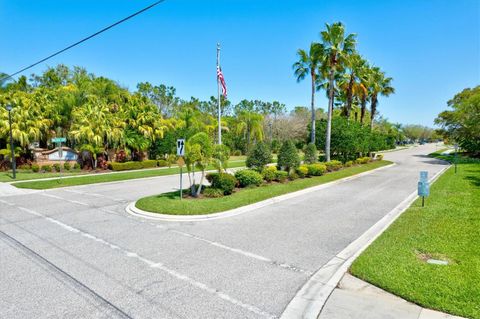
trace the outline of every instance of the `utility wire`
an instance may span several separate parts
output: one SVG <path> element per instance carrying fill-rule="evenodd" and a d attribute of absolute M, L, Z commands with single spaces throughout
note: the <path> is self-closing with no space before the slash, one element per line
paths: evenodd
<path fill-rule="evenodd" d="M 58 51 L 22 69 L 4 77 L 0 78 L 0 82 L 13 77 L 18 74 L 23 72 L 60 54 L 88 40 L 116 26 L 144 12 L 161 3 L 166 0 L 160 0 L 124 18 L 96 32 L 91 35 L 76 42 L 70 45 L 65 48 Z"/>

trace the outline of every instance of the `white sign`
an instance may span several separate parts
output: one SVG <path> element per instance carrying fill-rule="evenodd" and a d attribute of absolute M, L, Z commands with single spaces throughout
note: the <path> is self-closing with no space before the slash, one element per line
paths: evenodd
<path fill-rule="evenodd" d="M 185 152 L 185 140 L 183 139 L 177 139 L 177 156 L 184 156 Z"/>

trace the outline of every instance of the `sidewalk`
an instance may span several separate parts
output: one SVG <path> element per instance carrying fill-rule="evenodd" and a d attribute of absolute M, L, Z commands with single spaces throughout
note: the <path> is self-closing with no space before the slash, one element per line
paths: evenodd
<path fill-rule="evenodd" d="M 382 319 L 461 319 L 461 317 L 454 316 L 439 312 L 423 308 L 415 304 L 409 302 L 348 274 L 345 274 L 338 286 L 331 294 L 317 319 L 356 319 L 354 318 Z"/>

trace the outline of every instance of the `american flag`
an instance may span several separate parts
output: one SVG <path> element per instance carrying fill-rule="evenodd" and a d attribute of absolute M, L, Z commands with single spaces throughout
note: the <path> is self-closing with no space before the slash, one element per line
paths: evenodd
<path fill-rule="evenodd" d="M 217 68 L 217 78 L 221 85 L 222 89 L 222 94 L 226 99 L 227 95 L 227 88 L 223 74 L 220 67 L 218 65 Z"/>

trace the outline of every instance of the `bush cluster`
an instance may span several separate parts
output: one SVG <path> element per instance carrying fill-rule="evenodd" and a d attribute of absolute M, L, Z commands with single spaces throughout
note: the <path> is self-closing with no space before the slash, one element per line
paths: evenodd
<path fill-rule="evenodd" d="M 297 168 L 300 164 L 300 158 L 297 149 L 292 141 L 288 140 L 283 143 L 279 153 L 278 156 L 278 163 L 277 163 L 279 167 L 287 171 L 293 170 Z"/>
<path fill-rule="evenodd" d="M 57 172 L 60 172 L 61 170 L 61 165 L 58 163 L 56 163 L 52 165 L 53 169 Z"/>
<path fill-rule="evenodd" d="M 371 158 L 369 157 L 360 157 L 362 158 L 357 158 L 356 161 L 357 164 L 365 164 L 370 162 L 371 160 Z"/>
<path fill-rule="evenodd" d="M 34 173 L 39 172 L 40 168 L 38 164 L 32 164 L 31 168 Z"/>
<path fill-rule="evenodd" d="M 307 165 L 302 165 L 298 167 L 296 171 L 297 175 L 301 178 L 303 178 L 308 176 L 308 169 Z"/>
<path fill-rule="evenodd" d="M 332 160 L 328 162 L 325 162 L 325 165 L 327 169 L 327 171 L 331 172 L 334 171 L 341 169 L 343 166 L 342 162 L 341 162 L 337 160 Z"/>
<path fill-rule="evenodd" d="M 71 168 L 71 164 L 67 162 L 65 162 L 63 166 L 65 170 L 69 171 Z"/>
<path fill-rule="evenodd" d="M 314 163 L 316 164 L 311 164 L 306 166 L 308 171 L 308 175 L 311 176 L 320 176 L 324 174 L 327 170 L 326 165 L 321 163 Z"/>
<path fill-rule="evenodd" d="M 252 150 L 248 155 L 246 161 L 246 166 L 261 172 L 266 165 L 272 162 L 272 155 L 270 147 L 264 142 L 258 142 Z"/>
<path fill-rule="evenodd" d="M 312 164 L 317 162 L 318 160 L 318 152 L 316 147 L 315 144 L 311 143 L 310 143 L 306 146 L 304 156 L 304 163 L 308 164 Z"/>
<path fill-rule="evenodd" d="M 112 162 L 108 164 L 108 168 L 114 171 L 118 171 L 131 170 L 137 169 L 150 168 L 157 167 L 157 161 L 155 160 L 145 160 L 143 161 L 131 161 L 122 163 L 116 162 Z"/>
<path fill-rule="evenodd" d="M 276 181 L 281 183 L 285 182 L 288 178 L 288 172 L 284 171 L 276 171 L 275 174 L 275 179 Z"/>
<path fill-rule="evenodd" d="M 225 195 L 231 195 L 237 183 L 237 179 L 233 175 L 226 173 L 211 173 L 206 176 L 207 180 L 211 183 L 211 188 L 219 189 L 222 190 L 222 194 Z"/>
<path fill-rule="evenodd" d="M 236 178 L 240 187 L 254 186 L 258 186 L 263 182 L 263 178 L 261 174 L 254 170 L 248 169 L 244 169 L 246 170 L 241 170 L 236 172 L 235 174 L 235 178 Z"/>
<path fill-rule="evenodd" d="M 41 168 L 42 171 L 47 172 L 51 172 L 52 170 L 52 166 L 50 165 L 42 165 Z"/>
<path fill-rule="evenodd" d="M 277 169 L 276 166 L 269 166 L 265 168 L 264 168 L 262 172 L 263 178 L 265 181 L 270 183 L 271 182 L 275 180 L 276 176 Z"/>
<path fill-rule="evenodd" d="M 158 160 L 157 164 L 159 168 L 160 167 L 164 167 L 169 166 L 169 163 L 165 160 L 161 159 L 163 160 Z"/>
<path fill-rule="evenodd" d="M 80 164 L 79 163 L 75 163 L 73 167 L 73 169 L 78 170 L 81 168 Z"/>

